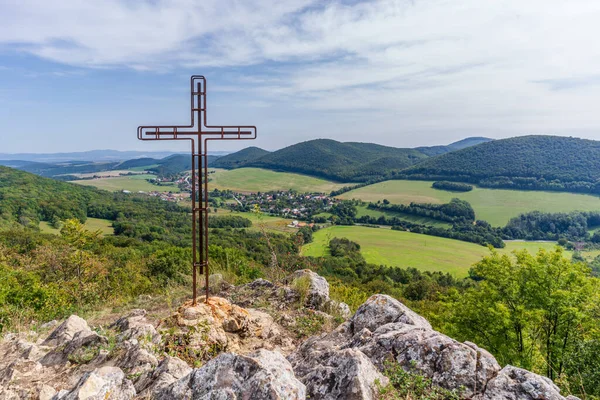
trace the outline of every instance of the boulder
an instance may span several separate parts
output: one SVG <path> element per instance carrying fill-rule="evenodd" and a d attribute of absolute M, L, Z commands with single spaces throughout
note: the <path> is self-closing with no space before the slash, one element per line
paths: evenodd
<path fill-rule="evenodd" d="M 135 382 L 135 387 L 140 396 L 141 397 L 145 397 L 151 393 L 158 392 L 164 388 L 176 382 L 190 373 L 192 370 L 186 363 L 178 358 L 167 356 L 162 360 L 154 371 L 151 371 L 144 374 Z"/>
<path fill-rule="evenodd" d="M 500 367 L 494 358 L 486 352 L 478 350 L 459 342 L 431 329 L 427 329 L 423 327 L 397 322 L 381 326 L 370 335 L 364 334 L 354 338 L 352 345 L 368 356 L 373 363 L 381 369 L 385 368 L 385 363 L 391 361 L 399 364 L 406 370 L 431 378 L 434 384 L 447 389 L 459 391 L 463 397 L 469 398 L 484 391 L 488 380 L 496 375 Z"/>
<path fill-rule="evenodd" d="M 385 324 L 397 322 L 424 328 L 425 329 L 433 329 L 427 320 L 413 311 L 397 300 L 387 295 L 378 294 L 372 296 L 363 304 L 359 308 L 351 319 L 354 333 L 366 328 L 371 331 L 374 331 Z"/>
<path fill-rule="evenodd" d="M 315 309 L 322 310 L 329 304 L 329 285 L 326 279 L 314 272 L 308 269 L 296 271 L 290 276 L 286 280 L 293 286 L 298 283 L 301 279 L 306 279 L 308 284 L 308 292 L 306 297 L 305 306 Z"/>
<path fill-rule="evenodd" d="M 535 400 L 539 399 L 548 400 L 564 400 L 565 398 L 560 395 L 560 389 L 548 378 L 533 373 L 526 370 L 507 365 L 499 373 L 495 378 L 489 381 L 482 399 L 487 400 L 503 399 L 512 400 Z"/>
<path fill-rule="evenodd" d="M 139 309 L 135 309 L 125 316 L 120 318 L 109 327 L 120 332 L 119 340 L 123 341 L 132 339 L 143 340 L 146 342 L 157 343 L 160 341 L 160 337 L 155 328 L 146 318 L 147 310 Z"/>
<path fill-rule="evenodd" d="M 40 363 L 44 366 L 51 366 L 65 364 L 69 361 L 77 363 L 86 363 L 91 361 L 99 354 L 100 346 L 108 344 L 108 338 L 98 335 L 96 332 L 83 330 L 78 332 L 74 335 L 73 339 L 54 349 L 41 358 Z"/>
<path fill-rule="evenodd" d="M 106 366 L 84 374 L 75 387 L 69 391 L 62 391 L 55 395 L 54 400 L 126 400 L 131 399 L 137 394 L 133 385 L 126 377 L 122 370 L 116 367 Z"/>
<path fill-rule="evenodd" d="M 46 346 L 60 346 L 72 340 L 77 335 L 80 337 L 85 336 L 92 333 L 92 331 L 85 320 L 75 315 L 71 315 L 50 334 L 42 344 Z"/>
<path fill-rule="evenodd" d="M 162 390 L 155 395 L 155 399 L 224 399 L 282 400 L 306 399 L 306 390 L 304 385 L 296 379 L 289 363 L 280 353 L 264 350 L 260 350 L 250 355 L 244 356 L 228 353 L 222 354 L 210 361 L 200 369 L 196 369 L 187 376 Z"/>
<path fill-rule="evenodd" d="M 298 378 L 306 385 L 308 398 L 318 400 L 333 400 L 337 399 L 358 400 L 369 400 L 377 398 L 378 390 L 377 382 L 382 386 L 387 385 L 388 379 L 382 375 L 365 354 L 355 349 L 323 351 L 317 359 L 304 360 L 304 363 L 296 366 L 295 371 Z"/>
<path fill-rule="evenodd" d="M 118 355 L 115 365 L 128 372 L 128 375 L 139 375 L 154 368 L 158 365 L 158 361 L 156 357 L 145 349 L 141 347 L 139 343 L 135 338 L 122 343 L 117 350 Z"/>

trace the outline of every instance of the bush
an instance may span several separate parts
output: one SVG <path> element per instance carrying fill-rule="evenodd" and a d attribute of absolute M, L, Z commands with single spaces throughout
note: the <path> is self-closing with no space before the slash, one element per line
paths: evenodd
<path fill-rule="evenodd" d="M 191 255 L 189 250 L 171 246 L 170 246 L 165 249 L 157 251 L 152 257 L 148 265 L 150 273 L 159 280 L 168 281 L 174 281 L 180 283 L 185 283 L 191 274 Z"/>

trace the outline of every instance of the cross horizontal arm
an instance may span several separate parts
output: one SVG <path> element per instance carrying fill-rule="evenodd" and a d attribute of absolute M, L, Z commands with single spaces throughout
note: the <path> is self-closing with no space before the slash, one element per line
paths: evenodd
<path fill-rule="evenodd" d="M 138 129 L 138 139 L 143 140 L 167 140 L 172 139 L 174 140 L 186 138 L 194 138 L 208 136 L 214 139 L 256 139 L 256 127 L 252 126 L 233 126 L 211 127 L 211 130 L 189 130 L 191 127 L 165 126 L 140 126 Z"/>

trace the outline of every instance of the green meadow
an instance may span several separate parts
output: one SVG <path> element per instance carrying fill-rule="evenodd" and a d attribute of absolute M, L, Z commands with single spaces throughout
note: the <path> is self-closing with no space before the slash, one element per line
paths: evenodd
<path fill-rule="evenodd" d="M 344 199 L 358 199 L 371 202 L 386 199 L 395 204 L 408 204 L 412 202 L 423 203 L 446 203 L 455 197 L 468 201 L 475 210 L 477 218 L 484 220 L 495 226 L 505 226 L 509 219 L 520 214 L 536 210 L 544 212 L 560 212 L 600 210 L 600 198 L 596 196 L 561 192 L 527 191 L 496 189 L 490 189 L 475 187 L 472 191 L 459 193 L 430 188 L 433 181 L 390 180 L 367 186 L 343 194 L 338 197 Z"/>
<path fill-rule="evenodd" d="M 340 238 L 345 237 L 360 244 L 362 253 L 368 263 L 404 267 L 412 267 L 425 271 L 438 271 L 447 272 L 459 277 L 466 276 L 470 267 L 484 256 L 489 254 L 489 249 L 476 244 L 449 239 L 401 231 L 386 229 L 357 226 L 332 226 L 313 233 L 314 241 L 302 248 L 302 255 L 318 257 L 328 254 L 327 243 L 334 237 Z M 501 253 L 509 253 L 515 250 L 526 249 L 534 254 L 539 248 L 552 249 L 557 245 L 551 242 L 526 242 L 512 241 L 506 243 L 505 249 L 497 249 Z"/>
<path fill-rule="evenodd" d="M 117 191 L 128 190 L 132 192 L 144 191 L 145 192 L 155 191 L 162 192 L 181 192 L 176 184 L 165 184 L 160 186 L 149 183 L 146 179 L 151 179 L 156 177 L 155 175 L 147 174 L 137 174 L 139 175 L 126 176 L 110 177 L 87 180 L 77 180 L 71 182 L 77 184 L 96 187 L 97 188 L 109 191 Z"/>
<path fill-rule="evenodd" d="M 217 169 L 213 169 L 214 172 L 209 175 L 210 180 L 209 185 L 210 189 L 231 190 L 241 192 L 261 192 L 279 190 L 295 190 L 299 192 L 306 192 L 329 193 L 344 186 L 344 184 L 340 184 L 322 179 L 294 173 L 280 172 L 257 168 L 240 168 L 231 170 Z"/>

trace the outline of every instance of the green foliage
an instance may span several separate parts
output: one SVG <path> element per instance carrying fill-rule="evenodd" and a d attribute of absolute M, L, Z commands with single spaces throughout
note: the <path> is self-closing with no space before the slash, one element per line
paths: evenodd
<path fill-rule="evenodd" d="M 432 188 L 443 190 L 458 192 L 467 192 L 473 190 L 473 186 L 466 184 L 457 182 L 443 181 L 437 181 L 432 183 Z"/>
<path fill-rule="evenodd" d="M 314 229 L 309 226 L 305 226 L 301 228 L 298 231 L 297 235 L 302 237 L 302 244 L 307 244 L 312 242 L 313 240 L 313 230 Z"/>
<path fill-rule="evenodd" d="M 155 277 L 165 282 L 174 281 L 172 282 L 183 283 L 188 282 L 191 275 L 191 252 L 187 249 L 170 246 L 169 247 L 159 250 L 151 257 L 148 263 L 148 267 L 151 274 Z"/>
<path fill-rule="evenodd" d="M 379 386 L 380 400 L 459 400 L 461 396 L 455 391 L 450 391 L 434 385 L 430 379 L 416 373 L 405 371 L 401 365 L 393 362 L 390 362 L 385 364 L 384 375 L 389 379 L 389 383 L 386 387 Z"/>
<path fill-rule="evenodd" d="M 454 197 L 449 203 L 445 204 L 410 203 L 410 205 L 396 204 L 385 203 L 385 199 L 383 203 L 369 203 L 368 208 L 391 212 L 403 213 L 430 218 L 436 220 L 455 223 L 460 223 L 471 222 L 475 220 L 475 213 L 469 202 Z"/>
<path fill-rule="evenodd" d="M 325 319 L 323 315 L 315 313 L 309 310 L 307 314 L 300 316 L 296 319 L 295 324 L 292 329 L 296 334 L 298 338 L 305 338 L 316 334 L 322 332 L 325 323 Z"/>
<path fill-rule="evenodd" d="M 330 255 L 334 257 L 354 256 L 360 253 L 360 245 L 346 238 L 333 238 L 329 243 L 329 247 Z"/>
<path fill-rule="evenodd" d="M 232 215 L 227 215 L 223 216 L 210 216 L 208 224 L 209 228 L 246 228 L 252 226 L 252 222 L 248 219 L 240 216 Z"/>
<path fill-rule="evenodd" d="M 540 250 L 535 257 L 526 251 L 515 252 L 514 258 L 494 252 L 473 267 L 471 275 L 480 281 L 478 285 L 451 299 L 448 304 L 448 333 L 460 340 L 471 340 L 490 350 L 498 359 L 501 364 L 512 364 L 542 373 L 553 379 L 561 377 L 565 372 L 565 364 L 573 355 L 574 348 L 590 331 L 598 329 L 598 321 L 591 312 L 598 296 L 598 281 L 590 276 L 589 268 L 584 263 L 573 263 L 564 257 L 561 248 L 551 251 Z"/>
<path fill-rule="evenodd" d="M 543 213 L 538 211 L 534 211 L 511 219 L 504 229 L 504 235 L 508 238 L 515 239 L 538 240 L 557 240 L 561 238 L 576 241 L 585 241 L 590 239 L 589 230 L 600 225 L 600 212 L 583 212 L 561 213 Z M 600 240 L 598 235 L 595 240 Z"/>

